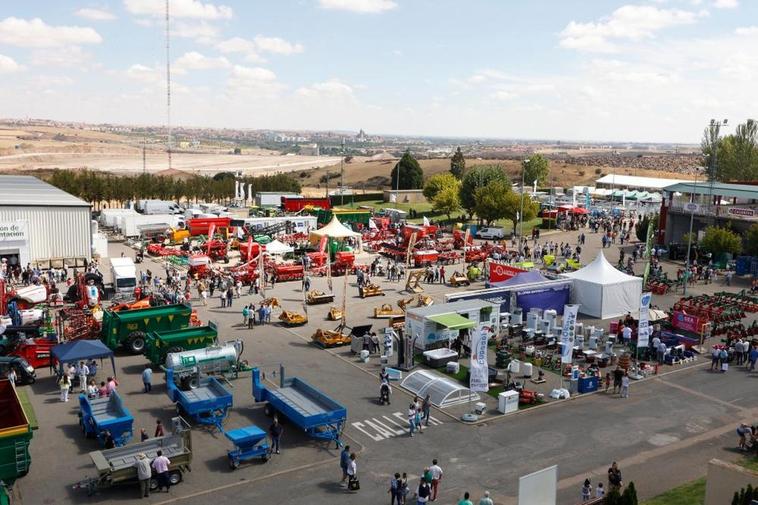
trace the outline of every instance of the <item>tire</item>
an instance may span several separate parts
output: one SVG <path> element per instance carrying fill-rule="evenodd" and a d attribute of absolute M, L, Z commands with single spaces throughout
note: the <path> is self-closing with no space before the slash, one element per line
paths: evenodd
<path fill-rule="evenodd" d="M 169 353 L 176 353 L 184 351 L 184 349 L 180 346 L 173 346 L 167 351 L 167 355 Z"/>
<path fill-rule="evenodd" d="M 239 468 L 240 464 L 239 460 L 235 460 L 231 458 L 229 460 L 229 465 L 231 470 L 235 470 Z"/>
<path fill-rule="evenodd" d="M 183 474 L 179 471 L 171 471 L 169 475 L 169 481 L 172 486 L 181 483 L 183 479 Z"/>
<path fill-rule="evenodd" d="M 275 410 L 271 405 L 267 403 L 264 407 L 264 414 L 268 417 L 273 417 L 275 414 Z"/>
<path fill-rule="evenodd" d="M 143 354 L 145 350 L 145 346 L 146 336 L 144 332 L 136 331 L 129 334 L 127 341 L 127 345 L 129 350 L 132 354 Z"/>
<path fill-rule="evenodd" d="M 150 480 L 149 487 L 151 492 L 155 492 L 158 488 L 158 483 L 157 478 L 153 477 Z"/>

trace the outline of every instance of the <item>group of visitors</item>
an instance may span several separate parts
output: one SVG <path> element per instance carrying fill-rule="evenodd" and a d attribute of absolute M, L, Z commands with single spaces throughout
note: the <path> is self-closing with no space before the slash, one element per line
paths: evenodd
<path fill-rule="evenodd" d="M 98 370 L 98 363 L 93 359 L 87 362 L 81 361 L 77 364 L 67 363 L 63 368 L 63 373 L 59 378 L 57 382 L 60 393 L 60 400 L 68 403 L 70 391 L 75 387 L 75 382 L 79 387 L 79 391 L 91 398 L 95 398 L 108 396 L 113 392 L 117 390 L 118 382 L 115 377 L 107 377 L 106 381 L 101 381 L 98 388 L 96 377 Z"/>
<path fill-rule="evenodd" d="M 409 404 L 407 415 L 409 426 L 409 434 L 413 438 L 415 430 L 423 434 L 423 425 L 428 427 L 430 418 L 431 406 L 431 398 L 429 394 L 427 394 L 423 401 L 418 396 L 414 396 L 413 402 Z"/>

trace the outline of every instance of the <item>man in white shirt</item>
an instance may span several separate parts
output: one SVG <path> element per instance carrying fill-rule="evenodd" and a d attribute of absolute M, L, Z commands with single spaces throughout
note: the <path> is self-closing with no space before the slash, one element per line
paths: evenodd
<path fill-rule="evenodd" d="M 88 367 L 83 360 L 81 361 L 79 366 L 77 370 L 78 374 L 80 388 L 80 392 L 86 393 L 87 383 L 87 377 L 90 372 Z"/>
<path fill-rule="evenodd" d="M 626 325 L 625 325 L 622 332 L 623 340 L 624 344 L 629 344 L 631 341 L 632 334 L 632 330 L 630 326 Z"/>
<path fill-rule="evenodd" d="M 438 489 L 439 483 L 443 475 L 443 471 L 439 465 L 437 459 L 433 459 L 433 465 L 429 468 L 432 476 L 431 488 L 432 492 L 431 497 L 431 501 L 435 501 L 437 496 Z"/>
<path fill-rule="evenodd" d="M 167 492 L 169 492 L 170 482 L 168 468 L 171 463 L 169 459 L 162 455 L 162 451 L 157 451 L 157 456 L 152 463 L 152 468 L 155 470 L 158 483 L 158 488 L 159 493 L 165 486 Z"/>

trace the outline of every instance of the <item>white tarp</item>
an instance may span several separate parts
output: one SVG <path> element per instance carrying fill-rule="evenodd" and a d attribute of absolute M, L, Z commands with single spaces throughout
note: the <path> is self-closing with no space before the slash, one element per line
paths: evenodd
<path fill-rule="evenodd" d="M 273 240 L 273 241 L 265 245 L 265 250 L 267 254 L 274 255 L 281 255 L 295 251 L 294 248 L 281 242 L 277 240 Z"/>
<path fill-rule="evenodd" d="M 580 304 L 580 313 L 601 319 L 606 319 L 620 316 L 630 312 L 637 312 L 642 291 L 642 278 L 629 275 L 618 270 L 609 263 L 601 251 L 595 259 L 589 265 L 577 271 L 564 274 L 564 276 L 573 279 L 572 303 Z"/>

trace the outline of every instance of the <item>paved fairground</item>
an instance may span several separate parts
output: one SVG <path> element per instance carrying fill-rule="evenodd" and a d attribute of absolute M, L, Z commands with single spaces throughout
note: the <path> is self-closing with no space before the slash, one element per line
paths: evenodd
<path fill-rule="evenodd" d="M 629 398 L 603 392 L 576 396 L 570 400 L 552 401 L 505 416 L 495 411 L 496 401 L 488 396 L 486 413 L 472 426 L 458 420 L 467 406 L 432 410 L 432 423 L 414 438 L 408 436 L 406 413 L 411 396 L 395 384 L 390 405 L 379 404 L 378 357 L 362 363 L 346 348 L 321 349 L 310 342 L 316 328 L 333 329 L 337 323 L 326 319 L 329 304 L 308 307 L 309 324 L 294 328 L 280 326 L 275 310 L 271 324 L 248 329 L 242 323 L 242 304 L 260 301 L 261 295 L 248 295 L 246 288 L 231 308 L 221 308 L 217 296 L 205 306 L 196 298 L 191 301 L 202 321 L 214 320 L 220 327 L 220 340 L 242 339 L 246 347 L 242 358 L 262 369 L 268 379 L 275 380 L 281 363 L 289 376 L 301 377 L 346 407 L 349 416 L 342 440 L 355 453 L 361 489 L 351 493 L 340 482 L 339 449 L 332 443 L 312 440 L 285 421 L 281 451 L 266 463 L 251 462 L 231 471 L 226 454 L 231 445 L 219 430 L 196 427 L 192 429 L 193 470 L 167 493 L 154 493 L 142 503 L 193 505 L 216 503 L 319 504 L 390 503 L 389 482 L 394 472 L 407 472 L 411 489 L 416 487 L 420 475 L 436 458 L 444 472 L 437 503 L 454 504 L 468 490 L 476 501 L 488 490 L 497 504 L 517 504 L 519 477 L 557 463 L 560 504 L 579 503 L 581 483 L 588 477 L 595 483 L 605 481 L 609 463 L 617 460 L 626 482 L 634 481 L 640 498 L 650 497 L 705 474 L 707 461 L 715 456 L 728 461 L 737 458 L 735 429 L 740 421 L 755 422 L 757 374 L 733 365 L 726 374 L 711 372 L 709 355 L 685 364 L 662 366 L 657 373 L 631 383 Z M 31 445 L 32 465 L 29 475 L 17 482 L 14 492 L 18 505 L 54 505 L 90 503 L 121 503 L 140 499 L 137 485 L 105 489 L 90 496 L 73 485 L 95 472 L 88 453 L 99 447 L 80 433 L 77 401 L 61 402 L 55 380 L 48 370 L 40 370 L 37 382 L 27 388 L 40 425 Z M 142 393 L 141 374 L 146 358 L 119 351 L 116 362 L 119 391 L 134 417 L 135 439 L 142 427 L 152 436 L 157 419 L 169 427 L 176 410 L 166 394 L 164 375 L 156 368 L 152 393 Z M 372 318 L 374 307 L 408 297 L 403 282 L 378 281 L 387 296 L 359 299 L 354 275 L 347 282 L 347 325 L 372 324 L 379 331 L 388 321 Z M 253 402 L 250 373 L 230 381 L 235 404 L 224 424 L 224 430 L 255 424 L 267 430 L 270 423 L 261 404 Z M 301 281 L 280 282 L 265 295 L 278 297 L 285 309 L 302 311 Z M 721 277 L 711 284 L 690 287 L 690 294 L 749 288 L 749 279 L 735 278 L 728 289 Z M 467 287 L 425 285 L 425 292 L 439 304 L 450 291 L 483 288 L 483 282 Z M 588 264 L 601 248 L 600 235 L 584 230 L 587 238 L 581 259 Z M 540 241 L 576 243 L 579 231 L 543 233 Z M 654 295 L 652 305 L 667 310 L 682 294 Z M 147 258 L 139 267 L 164 276 L 163 266 Z M 134 254 L 125 244 L 110 243 L 111 255 Z M 337 303 L 343 298 L 343 279 L 335 276 L 333 283 Z M 618 244 L 604 250 L 612 264 L 618 261 Z M 326 278 L 314 278 L 312 289 L 327 291 Z M 663 261 L 664 269 L 673 276 L 680 265 Z M 608 323 L 580 317 L 579 321 L 608 328 Z M 545 372 L 550 384 L 557 384 L 555 372 Z M 371 258 L 363 255 L 357 263 L 369 263 Z M 100 373 L 109 374 L 107 363 Z"/>

